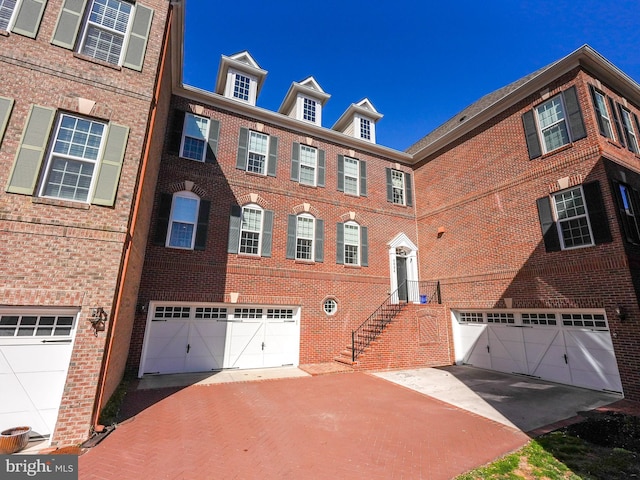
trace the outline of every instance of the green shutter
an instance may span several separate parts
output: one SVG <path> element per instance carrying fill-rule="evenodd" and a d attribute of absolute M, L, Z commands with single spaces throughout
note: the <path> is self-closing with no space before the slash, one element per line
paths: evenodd
<path fill-rule="evenodd" d="M 579 140 L 586 137 L 587 135 L 577 95 L 576 87 L 574 86 L 562 92 L 567 112 L 568 122 L 571 133 L 571 140 L 574 141 Z"/>
<path fill-rule="evenodd" d="M 269 145 L 269 149 L 267 169 L 267 175 L 269 176 L 276 177 L 277 168 L 278 150 L 278 143 L 279 139 L 275 136 L 270 136 Z"/>
<path fill-rule="evenodd" d="M 547 196 L 537 199 L 537 205 L 540 224 L 544 242 L 546 252 L 560 251 L 561 249 L 560 241 L 556 223 L 553 217 L 552 209 L 549 196 Z"/>
<path fill-rule="evenodd" d="M 121 171 L 125 153 L 129 130 L 128 127 L 111 123 L 109 126 L 102 160 L 100 164 L 94 196 L 91 203 L 99 205 L 112 206 L 114 205 Z"/>
<path fill-rule="evenodd" d="M 582 185 L 590 223 L 595 243 L 598 244 L 611 242 L 612 240 L 608 217 L 602 196 L 599 181 L 593 181 Z"/>
<path fill-rule="evenodd" d="M 236 164 L 236 169 L 246 170 L 247 166 L 247 158 L 248 140 L 249 130 L 241 126 L 240 131 L 238 146 Z"/>
<path fill-rule="evenodd" d="M 168 229 L 172 204 L 172 194 L 162 193 L 160 196 L 155 231 L 153 239 L 153 244 L 161 246 L 165 246 L 168 232 Z"/>
<path fill-rule="evenodd" d="M 589 84 L 589 88 L 595 112 L 600 134 L 604 136 L 608 136 L 606 131 L 603 116 L 604 118 L 604 112 L 601 112 L 599 105 L 597 101 L 597 94 L 595 88 Z"/>
<path fill-rule="evenodd" d="M 406 204 L 408 206 L 412 206 L 413 202 L 412 187 L 412 175 L 408 173 L 404 173 L 405 181 Z"/>
<path fill-rule="evenodd" d="M 319 219 L 315 219 L 315 251 L 314 260 L 317 262 L 324 262 L 324 221 Z"/>
<path fill-rule="evenodd" d="M 361 266 L 368 266 L 369 247 L 368 242 L 368 228 L 362 226 L 360 227 L 361 239 Z"/>
<path fill-rule="evenodd" d="M 241 226 L 242 212 L 242 208 L 238 205 L 233 205 L 231 209 L 229 226 L 228 249 L 228 253 L 238 253 L 239 249 L 240 232 Z"/>
<path fill-rule="evenodd" d="M 201 200 L 199 205 L 198 220 L 197 228 L 195 237 L 195 241 L 194 250 L 205 250 L 206 247 L 207 235 L 209 219 L 211 202 L 206 200 Z"/>
<path fill-rule="evenodd" d="M 1 144 L 10 116 L 14 102 L 14 100 L 9 98 L 4 97 L 0 97 L 0 144 Z"/>
<path fill-rule="evenodd" d="M 263 235 L 261 247 L 261 256 L 266 257 L 271 257 L 272 251 L 272 244 L 274 211 L 264 210 L 263 213 L 264 217 L 263 224 L 263 230 L 262 235 Z"/>
<path fill-rule="evenodd" d="M 318 149 L 318 161 L 317 184 L 318 187 L 325 187 L 325 160 L 326 156 L 324 150 Z"/>
<path fill-rule="evenodd" d="M 616 106 L 616 105 L 611 97 L 607 97 L 615 124 L 618 140 L 618 141 L 622 146 L 626 146 L 624 135 L 622 128 L 621 123 Z"/>
<path fill-rule="evenodd" d="M 36 37 L 47 1 L 48 0 L 23 0 L 19 7 L 14 24 L 12 28 L 12 32 L 32 38 Z"/>
<path fill-rule="evenodd" d="M 336 244 L 336 264 L 344 264 L 344 223 L 337 223 Z"/>
<path fill-rule="evenodd" d="M 287 232 L 286 259 L 295 259 L 296 255 L 296 234 L 297 220 L 297 216 L 293 214 L 288 214 Z"/>
<path fill-rule="evenodd" d="M 344 156 L 342 155 L 338 155 L 337 160 L 337 190 L 343 192 L 344 192 Z"/>
<path fill-rule="evenodd" d="M 51 42 L 53 44 L 68 49 L 74 48 L 81 23 L 86 4 L 86 0 L 65 0 L 59 14 Z"/>
<path fill-rule="evenodd" d="M 207 149 L 205 159 L 205 163 L 214 163 L 217 161 L 218 139 L 219 141 L 220 122 L 217 120 L 209 118 L 209 133 L 207 141 Z"/>
<path fill-rule="evenodd" d="M 532 159 L 540 157 L 542 154 L 536 123 L 533 110 L 529 110 L 522 115 L 522 120 L 524 128 L 529 158 Z"/>
<path fill-rule="evenodd" d="M 393 194 L 392 175 L 392 171 L 390 168 L 386 168 L 386 182 L 387 198 L 387 202 L 393 202 Z"/>
<path fill-rule="evenodd" d="M 124 60 L 123 65 L 125 67 L 139 71 L 142 70 L 147 43 L 154 11 L 153 10 L 138 3 L 136 4 L 132 28 L 129 36 L 127 49 Z"/>
<path fill-rule="evenodd" d="M 299 178 L 300 148 L 300 143 L 294 142 L 292 146 L 291 174 L 291 180 L 299 182 Z"/>
<path fill-rule="evenodd" d="M 32 195 L 34 191 L 49 137 L 51 128 L 55 115 L 55 109 L 32 105 L 27 118 L 26 124 L 10 175 L 7 187 L 7 192 Z"/>
<path fill-rule="evenodd" d="M 359 160 L 360 164 L 360 196 L 366 197 L 367 195 L 367 168 L 366 161 L 362 160 Z"/>
<path fill-rule="evenodd" d="M 167 138 L 167 152 L 174 155 L 179 156 L 182 139 L 185 120 L 186 112 L 177 109 L 173 111 L 172 120 L 168 128 L 170 129 Z"/>

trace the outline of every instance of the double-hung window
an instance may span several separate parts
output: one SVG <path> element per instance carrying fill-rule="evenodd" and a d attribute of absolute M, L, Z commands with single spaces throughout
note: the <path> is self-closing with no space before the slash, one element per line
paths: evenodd
<path fill-rule="evenodd" d="M 315 148 L 304 145 L 300 145 L 300 163 L 299 180 L 301 184 L 316 186 L 317 162 L 317 149 Z"/>
<path fill-rule="evenodd" d="M 626 184 L 614 181 L 614 194 L 619 210 L 621 222 L 626 239 L 629 243 L 640 244 L 640 218 L 638 218 L 638 206 L 640 203 L 640 196 L 637 190 Z"/>
<path fill-rule="evenodd" d="M 181 157 L 203 162 L 205 161 L 206 149 L 207 140 L 209 136 L 209 119 L 188 113 L 185 114 L 183 133 L 180 152 Z"/>
<path fill-rule="evenodd" d="M 0 0 L 0 30 L 4 30 L 6 31 L 10 30 L 10 26 L 12 25 L 12 21 L 16 10 L 17 0 Z"/>
<path fill-rule="evenodd" d="M 412 206 L 412 193 L 411 174 L 390 168 L 386 168 L 387 192 L 387 201 L 397 205 L 401 205 Z"/>
<path fill-rule="evenodd" d="M 121 64 L 125 43 L 130 27 L 130 21 L 132 17 L 133 4 L 122 0 L 92 0 L 79 51 L 83 54 L 102 61 L 116 65 Z"/>
<path fill-rule="evenodd" d="M 47 160 L 44 177 L 41 187 L 40 196 L 56 198 L 81 202 L 88 202 L 90 197 L 106 130 L 106 124 L 69 114 L 61 114 L 58 119 L 54 139 Z"/>
<path fill-rule="evenodd" d="M 173 194 L 173 200 L 171 210 L 166 246 L 176 248 L 193 249 L 198 221 L 198 217 L 200 198 L 192 192 L 184 191 Z"/>
<path fill-rule="evenodd" d="M 593 245 L 594 243 L 591 231 L 588 213 L 581 187 L 576 187 L 553 194 L 553 202 L 557 225 L 563 249 L 567 249 Z"/>
<path fill-rule="evenodd" d="M 259 207 L 250 205 L 242 208 L 240 242 L 239 253 L 254 255 L 259 255 L 261 238 L 263 215 L 263 210 Z"/>
<path fill-rule="evenodd" d="M 348 157 L 344 157 L 344 191 L 345 193 L 357 196 L 360 194 L 359 190 L 359 186 L 360 182 L 359 177 L 360 169 L 358 160 Z"/>
<path fill-rule="evenodd" d="M 561 95 L 557 95 L 539 106 L 535 109 L 543 145 L 544 151 L 550 152 L 571 142 L 566 120 L 565 110 Z"/>
<path fill-rule="evenodd" d="M 348 222 L 344 224 L 344 264 L 349 265 L 360 265 L 360 229 L 359 225 L 353 222 Z"/>
<path fill-rule="evenodd" d="M 266 175 L 266 171 L 268 151 L 269 136 L 255 131 L 249 131 L 249 136 L 247 150 L 248 150 L 247 167 L 247 171 L 263 175 Z"/>
<path fill-rule="evenodd" d="M 610 139 L 614 139 L 613 126 L 611 117 L 607 107 L 607 103 L 605 95 L 590 85 L 590 89 L 595 109 L 600 132 L 602 135 Z"/>
<path fill-rule="evenodd" d="M 621 119 L 626 136 L 627 140 L 627 145 L 628 149 L 634 153 L 640 153 L 640 151 L 636 132 L 633 125 L 632 119 L 632 115 L 630 111 L 620 106 Z"/>
<path fill-rule="evenodd" d="M 315 234 L 314 233 L 314 218 L 309 215 L 297 215 L 296 236 L 296 259 L 303 260 L 313 261 L 313 253 L 314 251 L 313 246 Z"/>

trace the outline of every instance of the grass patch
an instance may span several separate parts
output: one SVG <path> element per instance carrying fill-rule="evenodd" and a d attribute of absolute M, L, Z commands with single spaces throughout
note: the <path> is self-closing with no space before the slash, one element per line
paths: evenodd
<path fill-rule="evenodd" d="M 99 419 L 99 423 L 106 426 L 109 426 L 117 423 L 121 406 L 126 395 L 129 384 L 129 379 L 125 376 L 118 386 L 101 412 Z"/>
<path fill-rule="evenodd" d="M 456 480 L 617 480 L 640 479 L 640 429 L 640 418 L 627 415 L 609 414 L 593 414 L 582 422 L 537 438 L 515 453 L 506 456 L 488 465 L 459 476 Z"/>

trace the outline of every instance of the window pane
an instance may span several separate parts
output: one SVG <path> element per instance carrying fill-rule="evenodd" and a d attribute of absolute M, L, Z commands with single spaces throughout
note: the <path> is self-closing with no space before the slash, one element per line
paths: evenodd
<path fill-rule="evenodd" d="M 85 202 L 87 201 L 94 168 L 94 164 L 55 157 L 52 160 L 49 173 L 44 190 L 44 195 L 46 196 Z"/>
<path fill-rule="evenodd" d="M 246 76 L 236 73 L 235 76 L 234 92 L 233 96 L 236 98 L 247 101 L 249 100 L 250 82 L 250 78 Z"/>
<path fill-rule="evenodd" d="M 303 119 L 312 122 L 316 123 L 316 102 L 313 100 L 304 97 L 303 102 Z"/>
<path fill-rule="evenodd" d="M 131 4 L 117 0 L 94 0 L 89 18 L 90 22 L 98 24 L 102 26 L 116 31 L 120 33 L 125 33 L 127 28 L 130 13 L 132 8 Z"/>
<path fill-rule="evenodd" d="M 543 136 L 544 138 L 546 151 L 551 151 L 569 143 L 569 139 L 566 124 L 563 122 L 543 131 Z"/>
<path fill-rule="evenodd" d="M 173 220 L 178 221 L 195 223 L 197 219 L 198 200 L 193 198 L 187 198 L 179 196 L 175 196 L 174 199 L 172 216 Z"/>
<path fill-rule="evenodd" d="M 361 118 L 360 121 L 360 135 L 362 139 L 370 140 L 371 138 L 371 132 L 370 121 L 367 119 Z"/>
<path fill-rule="evenodd" d="M 544 130 L 546 128 L 564 119 L 564 114 L 560 97 L 556 97 L 538 107 L 538 116 L 540 124 L 540 128 Z"/>
<path fill-rule="evenodd" d="M 204 157 L 205 141 L 188 137 L 184 138 L 182 157 L 195 160 L 202 161 Z"/>
<path fill-rule="evenodd" d="M 248 208 L 244 208 L 242 216 L 242 229 L 257 232 L 261 230 L 261 212 L 262 211 Z"/>
<path fill-rule="evenodd" d="M 194 228 L 194 224 L 189 224 L 177 222 L 173 221 L 171 228 L 170 240 L 169 245 L 173 247 L 190 248 L 192 247 L 192 243 Z"/>
<path fill-rule="evenodd" d="M 608 112 L 605 101 L 604 96 L 598 92 L 595 92 L 596 103 L 601 114 L 603 125 L 605 131 L 605 135 L 609 138 L 613 138 L 613 133 L 611 124 Z"/>
<path fill-rule="evenodd" d="M 345 245 L 345 264 L 350 264 L 357 265 L 358 263 L 358 247 L 353 245 Z"/>
<path fill-rule="evenodd" d="M 207 138 L 208 119 L 187 114 L 185 121 L 185 135 L 195 138 L 203 140 Z"/>
<path fill-rule="evenodd" d="M 359 245 L 359 228 L 358 226 L 346 224 L 344 227 L 344 240 L 345 244 L 350 244 Z"/>
<path fill-rule="evenodd" d="M 11 18 L 16 5 L 16 0 L 0 0 L 0 30 L 7 30 L 8 25 Z"/>
<path fill-rule="evenodd" d="M 121 55 L 124 36 L 112 33 L 98 28 L 94 26 L 88 26 L 86 37 L 81 53 L 105 62 L 117 65 Z"/>

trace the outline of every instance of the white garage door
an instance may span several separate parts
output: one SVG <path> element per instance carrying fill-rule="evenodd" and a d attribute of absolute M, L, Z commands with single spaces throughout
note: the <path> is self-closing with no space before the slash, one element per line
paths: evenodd
<path fill-rule="evenodd" d="M 72 351 L 78 310 L 59 311 L 25 310 L 14 311 L 2 309 L 0 316 L 0 430 L 26 425 L 31 427 L 34 435 L 50 436 L 54 430 L 62 397 Z"/>
<path fill-rule="evenodd" d="M 287 365 L 299 365 L 299 309 L 288 307 L 271 307 L 204 305 L 168 305 L 152 304 L 148 320 L 139 375 L 212 371 L 230 368 L 246 369 L 272 367 Z"/>
<path fill-rule="evenodd" d="M 509 373 L 515 373 L 535 376 L 547 380 L 591 389 L 623 392 L 607 319 L 603 313 L 574 312 L 459 312 L 454 315 L 453 324 L 457 362 Z"/>

